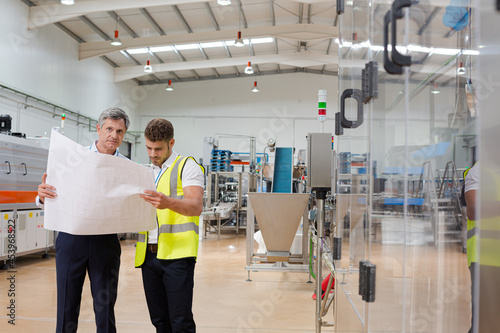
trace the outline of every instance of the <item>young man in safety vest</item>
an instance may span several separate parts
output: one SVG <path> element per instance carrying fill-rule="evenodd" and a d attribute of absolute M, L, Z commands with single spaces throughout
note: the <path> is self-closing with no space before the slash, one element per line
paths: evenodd
<path fill-rule="evenodd" d="M 167 120 L 158 118 L 150 121 L 147 125 L 145 131 L 146 148 L 152 165 L 157 191 L 146 191 L 142 198 L 157 208 L 157 228 L 148 232 L 140 232 L 136 248 L 135 266 L 141 268 L 146 299 L 152 323 L 158 332 L 195 332 L 196 328 L 192 312 L 192 304 L 194 281 L 194 271 L 198 248 L 199 236 L 199 217 L 203 209 L 204 169 L 191 157 L 182 157 L 172 150 L 175 143 L 173 125 Z"/>
<path fill-rule="evenodd" d="M 473 312 L 472 319 L 473 324 L 469 332 L 479 332 L 484 333 L 497 332 L 500 325 L 500 318 L 497 313 L 500 308 L 500 290 L 497 285 L 500 278 L 500 172 L 495 162 L 488 155 L 484 154 L 481 161 L 475 164 L 465 175 L 465 198 L 467 205 L 468 227 L 467 254 L 473 287 L 472 298 Z"/>
<path fill-rule="evenodd" d="M 479 187 L 479 166 L 477 162 L 474 166 L 468 169 L 464 173 L 464 180 L 465 186 L 464 193 L 467 210 L 467 259 L 471 277 L 471 293 L 472 313 L 471 326 L 469 333 L 473 332 L 474 323 L 477 319 L 477 315 L 476 311 L 477 307 L 476 302 L 476 288 L 474 284 L 475 280 L 476 270 L 478 269 L 477 262 L 477 253 L 476 212 L 477 198 Z"/>

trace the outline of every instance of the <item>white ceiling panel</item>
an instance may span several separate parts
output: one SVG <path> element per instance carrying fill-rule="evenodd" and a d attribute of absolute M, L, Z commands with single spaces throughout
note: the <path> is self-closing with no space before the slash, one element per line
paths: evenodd
<path fill-rule="evenodd" d="M 219 6 L 216 1 L 186 0 L 76 0 L 73 6 L 61 6 L 58 0 L 19 0 L 30 6 L 29 25 L 42 26 L 46 24 L 57 24 L 68 34 L 80 42 L 80 60 L 95 57 L 106 57 L 111 64 L 116 64 L 114 81 L 133 80 L 142 84 L 163 84 L 170 79 L 175 81 L 204 80 L 236 76 L 245 77 L 244 70 L 248 61 L 255 65 L 254 76 L 295 71 L 307 71 L 332 75 L 338 70 L 339 25 L 344 27 L 344 34 L 341 39 L 343 60 L 350 61 L 358 66 L 374 55 L 382 68 L 382 44 L 383 18 L 393 1 L 385 0 L 358 0 L 345 2 L 345 13 L 341 16 L 336 15 L 336 2 L 324 0 L 233 0 L 230 6 Z M 422 60 L 427 71 L 450 59 L 445 50 L 456 50 L 457 38 L 442 22 L 444 7 L 449 1 L 438 0 L 412 6 L 409 38 L 410 44 L 422 46 L 440 45 L 443 50 L 428 49 L 411 49 L 410 54 L 415 61 Z M 273 38 L 270 43 L 252 43 L 251 50 L 247 44 L 240 48 L 233 45 L 239 29 L 243 39 Z M 153 75 L 145 75 L 142 70 L 148 57 L 156 70 Z M 123 46 L 111 46 L 108 38 L 113 38 L 116 26 Z M 398 24 L 398 36 L 403 34 L 403 24 Z M 374 33 L 366 34 L 371 23 L 374 28 Z M 173 44 L 178 48 L 178 55 L 171 49 Z M 222 45 L 221 41 L 227 41 L 227 50 Z M 198 48 L 198 42 L 202 47 L 203 53 Z M 148 55 L 147 48 L 153 53 Z M 116 23 L 116 14 L 120 24 Z"/>

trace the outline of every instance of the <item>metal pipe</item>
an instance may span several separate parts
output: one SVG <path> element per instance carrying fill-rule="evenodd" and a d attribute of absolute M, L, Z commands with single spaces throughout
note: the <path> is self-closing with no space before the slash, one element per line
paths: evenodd
<path fill-rule="evenodd" d="M 331 289 L 331 284 L 332 286 L 334 276 L 333 273 L 330 273 L 330 275 L 326 291 L 325 292 L 325 299 L 324 299 L 321 313 L 321 317 L 323 317 L 327 314 L 329 307 L 331 304 L 333 300 L 333 297 L 329 297 L 329 296 Z"/>
<path fill-rule="evenodd" d="M 316 333 L 320 333 L 322 324 L 322 298 L 322 288 L 322 248 L 324 237 L 324 228 L 325 206 L 325 199 L 319 199 L 318 197 L 317 202 L 318 211 L 317 228 L 317 236 L 316 259 Z M 319 192 L 316 193 L 319 194 Z"/>
<path fill-rule="evenodd" d="M 254 174 L 253 173 L 255 172 L 256 164 L 256 138 L 254 137 L 250 137 L 250 173 Z"/>
<path fill-rule="evenodd" d="M 264 158 L 263 159 L 263 164 L 261 165 L 261 169 L 260 186 L 262 194 L 264 192 L 263 189 L 264 170 L 266 163 L 265 152 L 268 147 L 269 146 L 266 146 L 263 151 Z"/>

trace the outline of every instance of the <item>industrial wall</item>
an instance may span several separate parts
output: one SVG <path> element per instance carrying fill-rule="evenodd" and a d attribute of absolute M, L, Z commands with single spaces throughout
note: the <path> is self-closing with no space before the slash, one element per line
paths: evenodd
<path fill-rule="evenodd" d="M 0 13 L 0 84 L 23 92 L 95 119 L 104 108 L 117 105 L 124 108 L 131 117 L 131 131 L 142 132 L 148 121 L 154 117 L 165 117 L 172 121 L 176 129 L 176 149 L 179 153 L 201 158 L 203 138 L 207 136 L 220 137 L 219 148 L 247 152 L 249 140 L 245 137 L 239 138 L 227 138 L 222 135 L 256 136 L 257 140 L 257 153 L 262 152 L 269 137 L 276 137 L 278 146 L 298 148 L 306 149 L 306 133 L 320 131 L 320 124 L 317 119 L 318 89 L 327 89 L 327 121 L 324 127 L 325 131 L 334 132 L 334 114 L 338 109 L 338 77 L 302 73 L 262 76 L 245 76 L 239 78 L 198 82 L 174 83 L 174 92 L 164 91 L 164 85 L 148 86 L 138 86 L 131 82 L 113 84 L 113 69 L 100 58 L 78 61 L 78 43 L 54 25 L 30 31 L 26 29 L 27 6 L 18 1 L 3 1 Z M 60 124 L 60 111 L 0 88 L 0 114 L 10 114 L 13 119 L 13 131 L 23 132 L 30 136 L 43 136 L 50 133 L 51 128 Z M 73 140 L 86 145 L 96 138 L 86 119 L 80 119 L 80 126 L 70 120 L 66 121 L 65 134 Z M 371 129 L 381 134 L 379 138 L 398 146 L 404 131 L 395 118 L 393 127 Z M 136 143 L 132 148 L 132 158 L 141 163 L 148 163 L 142 133 L 138 142 L 130 136 L 126 140 Z M 454 105 L 453 94 L 436 95 L 436 110 L 452 110 Z M 397 85 L 386 84 L 381 86 L 379 98 L 389 100 L 396 99 L 399 94 Z M 431 111 L 428 102 L 419 103 L 412 116 L 426 119 Z M 448 112 L 442 113 L 436 112 L 436 127 L 447 127 Z M 394 112 L 388 110 L 374 118 L 389 119 Z M 255 94 L 250 91 L 256 79 L 261 92 Z M 424 121 L 422 131 L 426 131 L 431 139 L 431 130 Z M 355 154 L 358 141 L 355 137 L 350 148 Z M 424 145 L 432 142 L 422 142 L 420 134 L 417 144 Z M 26 107 L 27 103 L 38 108 Z M 428 94 L 428 90 L 423 90 L 421 94 Z"/>
<path fill-rule="evenodd" d="M 138 108 L 139 127 L 143 130 L 149 120 L 155 117 L 165 117 L 174 123 L 176 143 L 174 149 L 181 154 L 188 154 L 197 158 L 202 157 L 203 138 L 207 136 L 218 136 L 223 134 L 255 136 L 257 140 L 257 152 L 261 154 L 269 137 L 276 137 L 278 147 L 296 147 L 295 158 L 299 149 L 305 149 L 307 132 L 320 132 L 320 123 L 317 118 L 318 89 L 327 89 L 327 120 L 324 126 L 324 131 L 334 133 L 334 113 L 338 111 L 338 77 L 300 73 L 269 76 L 248 77 L 201 82 L 176 83 L 172 92 L 165 91 L 163 86 L 152 86 Z M 425 145 L 432 143 L 428 119 L 432 111 L 428 101 L 429 88 L 425 88 L 415 99 L 415 108 L 412 112 L 412 119 L 423 119 L 421 129 L 429 139 L 423 142 L 421 133 L 413 140 L 413 144 Z M 404 128 L 400 126 L 394 110 L 385 110 L 374 115 L 374 118 L 384 122 L 388 119 L 394 120 L 391 128 L 383 128 L 374 126 L 373 131 L 392 145 L 400 145 L 404 136 Z M 448 113 L 453 112 L 454 99 L 452 94 L 454 87 L 441 87 L 446 92 L 435 96 L 434 127 L 448 127 Z M 219 139 L 219 149 L 248 152 L 248 139 L 244 137 L 240 138 L 224 138 Z M 399 95 L 400 85 L 388 83 L 380 85 L 379 98 L 384 103 L 395 100 Z M 147 163 L 147 153 L 139 145 L 137 151 L 137 160 L 142 163 Z M 256 78 L 261 92 L 253 94 L 250 90 Z M 353 136 L 351 150 L 356 154 L 358 140 Z M 403 102 L 395 103 L 395 109 L 402 106 Z M 365 118 L 370 111 L 365 109 Z M 348 108 L 351 101 L 347 99 Z"/>
<path fill-rule="evenodd" d="M 305 150 L 305 137 L 307 133 L 320 131 L 320 124 L 317 119 L 318 97 L 318 89 L 327 89 L 327 114 L 328 120 L 325 124 L 325 131 L 334 132 L 333 112 L 337 103 L 337 77 L 332 76 L 297 73 L 279 75 L 237 78 L 202 82 L 176 83 L 172 92 L 166 92 L 163 85 L 148 92 L 147 98 L 140 103 L 139 110 L 140 126 L 143 130 L 148 121 L 155 117 L 165 117 L 174 123 L 176 141 L 175 150 L 181 154 L 188 154 L 197 158 L 202 157 L 203 138 L 224 135 L 256 136 L 258 154 L 262 152 L 269 137 L 277 138 L 277 145 L 283 147 L 294 147 Z M 245 137 L 237 138 L 220 137 L 219 142 L 219 149 L 228 149 L 235 152 L 249 152 L 249 139 Z M 138 162 L 148 162 L 145 149 L 137 152 Z M 261 92 L 255 93 L 250 91 L 256 79 Z"/>
<path fill-rule="evenodd" d="M 97 119 L 101 111 L 111 106 L 117 105 L 123 107 L 130 116 L 133 130 L 135 123 L 135 108 L 137 104 L 134 99 L 138 87 L 132 83 L 113 84 L 113 68 L 100 58 L 78 61 L 78 43 L 54 25 L 28 31 L 25 27 L 29 8 L 20 1 L 8 0 L 2 1 L 0 13 L 0 85 L 16 90 L 92 118 Z M 0 89 L 0 114 L 8 114 L 13 118 L 12 131 L 26 133 L 27 136 L 40 136 L 49 135 L 52 127 L 60 125 L 61 110 L 13 92 L 5 89 Z M 89 133 L 89 126 L 85 119 L 80 118 L 81 125 L 76 126 L 76 118 L 68 114 L 64 134 L 85 146 L 97 138 L 96 133 Z M 95 124 L 91 129 L 95 131 Z"/>

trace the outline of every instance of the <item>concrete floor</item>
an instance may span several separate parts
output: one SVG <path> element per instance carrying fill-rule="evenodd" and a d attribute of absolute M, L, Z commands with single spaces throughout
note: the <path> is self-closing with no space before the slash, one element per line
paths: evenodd
<path fill-rule="evenodd" d="M 215 234 L 209 234 L 207 238 L 200 243 L 199 255 L 195 273 L 194 314 L 198 332 L 204 333 L 247 332 L 314 332 L 314 302 L 311 298 L 314 286 L 307 283 L 309 274 L 303 273 L 259 272 L 251 274 L 252 282 L 247 282 L 247 273 L 245 269 L 245 235 L 223 234 L 218 242 Z M 0 270 L 0 301 L 2 310 L 0 314 L 0 332 L 55 332 L 56 303 L 55 260 L 53 255 L 48 259 L 41 259 L 40 254 L 17 257 L 16 280 L 16 326 L 9 325 L 5 307 L 9 304 L 7 278 L 11 273 Z M 135 248 L 132 240 L 121 241 L 122 250 L 118 298 L 115 308 L 118 333 L 156 332 L 150 322 L 142 285 L 141 270 L 133 268 Z M 78 332 L 96 332 L 88 278 L 84 286 Z"/>
<path fill-rule="evenodd" d="M 259 272 L 251 273 L 252 282 L 247 282 L 247 273 L 245 269 L 245 235 L 222 234 L 219 242 L 215 234 L 210 234 L 200 244 L 199 256 L 195 274 L 194 313 L 198 333 L 232 333 L 315 332 L 315 303 L 311 298 L 315 284 L 308 284 L 308 274 L 287 272 Z M 402 279 L 403 267 L 400 260 L 403 253 L 403 247 L 372 244 L 372 262 L 377 263 L 377 291 L 376 302 L 370 305 L 367 326 L 371 332 L 467 332 L 470 315 L 469 304 L 470 300 L 468 274 L 463 253 L 454 246 L 437 251 L 433 246 L 412 247 L 407 249 L 406 273 L 414 275 L 413 279 Z M 8 324 L 7 312 L 9 283 L 7 279 L 12 273 L 0 270 L 0 332 L 55 332 L 56 298 L 55 267 L 54 255 L 49 259 L 41 259 L 40 254 L 18 257 L 16 272 L 16 326 Z M 122 251 L 118 300 L 115 308 L 118 333 L 156 332 L 150 322 L 142 285 L 140 270 L 133 267 L 135 247 L 133 240 L 122 241 Z M 363 332 L 363 327 L 343 289 L 337 289 L 337 304 L 338 312 L 336 320 L 337 332 Z M 79 332 L 96 332 L 89 283 L 87 279 L 84 289 L 79 324 Z M 365 304 L 356 299 L 354 283 L 346 283 L 345 290 L 352 288 L 351 300 L 358 309 L 364 309 Z M 410 315 L 406 316 L 403 329 L 402 312 L 403 304 Z M 331 309 L 325 318 L 329 321 L 334 321 Z M 335 328 L 323 328 L 322 332 L 334 332 Z M 342 282 L 342 276 L 337 276 L 337 283 Z"/>

